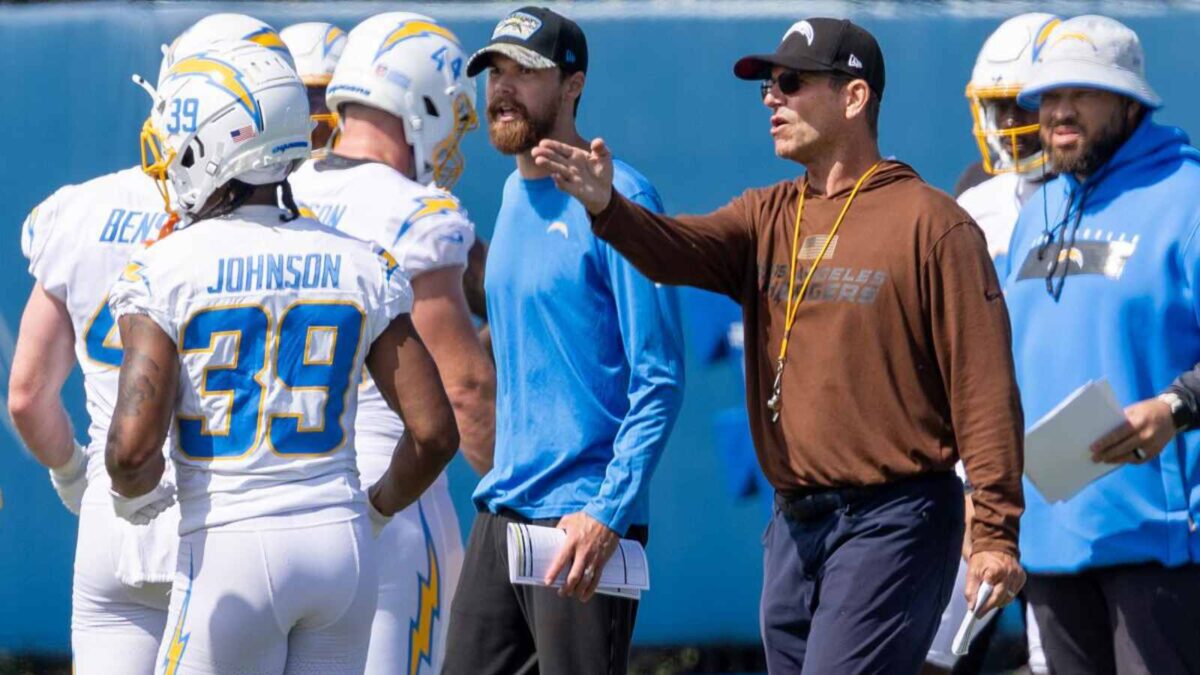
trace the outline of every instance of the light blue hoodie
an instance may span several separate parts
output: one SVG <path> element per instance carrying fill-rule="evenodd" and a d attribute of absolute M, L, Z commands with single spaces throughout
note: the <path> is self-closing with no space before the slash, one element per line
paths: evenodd
<path fill-rule="evenodd" d="M 1082 183 L 1069 174 L 1056 177 L 1024 206 L 1013 235 L 1003 281 L 1013 328 L 1013 346 L 1025 418 L 1031 425 L 1088 380 L 1108 378 L 1123 406 L 1155 396 L 1200 360 L 1200 259 L 1200 153 L 1181 129 L 1156 124 L 1148 116 L 1108 163 Z M 1156 561 L 1171 566 L 1200 562 L 1200 535 L 1194 524 L 1200 517 L 1200 434 L 1185 434 L 1175 438 L 1158 458 L 1144 465 L 1123 465 L 1065 502 L 1049 504 L 1026 479 L 1026 510 L 1021 522 L 1020 548 L 1023 564 L 1034 573 L 1064 573 L 1105 566 Z"/>

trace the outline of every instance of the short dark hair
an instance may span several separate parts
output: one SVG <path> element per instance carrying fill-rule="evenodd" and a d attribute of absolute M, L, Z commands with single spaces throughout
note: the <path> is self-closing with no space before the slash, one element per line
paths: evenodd
<path fill-rule="evenodd" d="M 878 138 L 878 123 L 880 111 L 880 100 L 878 94 L 873 90 L 870 89 L 865 111 L 869 131 L 874 138 Z M 849 83 L 856 79 L 862 79 L 853 77 L 849 75 L 837 72 L 832 72 L 828 74 L 829 76 L 829 84 L 834 90 L 839 90 Z"/>

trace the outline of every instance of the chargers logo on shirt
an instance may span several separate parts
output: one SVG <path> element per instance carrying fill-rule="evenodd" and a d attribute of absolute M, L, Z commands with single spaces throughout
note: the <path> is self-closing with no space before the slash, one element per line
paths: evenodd
<path fill-rule="evenodd" d="M 386 279 L 390 281 L 393 274 L 398 268 L 398 263 L 394 257 L 387 250 L 380 246 L 376 245 L 373 248 L 374 252 L 379 258 L 383 265 Z"/>
<path fill-rule="evenodd" d="M 441 195 L 422 197 L 416 200 L 418 206 L 405 219 L 393 243 L 397 241 L 415 224 L 422 219 L 439 214 L 456 213 L 461 210 L 461 206 L 457 199 L 447 193 Z"/>
<path fill-rule="evenodd" d="M 250 91 L 241 72 L 231 65 L 205 54 L 199 54 L 187 58 L 177 63 L 168 71 L 167 80 L 184 77 L 204 77 L 213 85 L 221 89 L 233 97 L 252 119 L 258 132 L 263 130 L 263 115 L 261 107 Z"/>
<path fill-rule="evenodd" d="M 419 37 L 433 35 L 441 36 L 457 45 L 459 41 L 455 34 L 448 29 L 428 20 L 410 20 L 402 23 L 390 32 L 381 43 L 373 59 L 377 59 L 382 55 L 404 40 Z"/>
<path fill-rule="evenodd" d="M 1129 259 L 1136 250 L 1139 238 L 1101 230 L 1085 230 L 1079 234 L 1074 244 L 1059 250 L 1053 242 L 1047 246 L 1043 237 L 1034 242 L 1018 272 L 1017 280 L 1043 280 L 1051 273 L 1068 276 L 1081 275 L 1099 275 L 1114 280 L 1119 280 Z"/>

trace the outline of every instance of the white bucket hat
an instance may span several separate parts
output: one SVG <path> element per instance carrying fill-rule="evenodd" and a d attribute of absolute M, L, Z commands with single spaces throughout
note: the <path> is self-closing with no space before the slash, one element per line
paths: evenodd
<path fill-rule="evenodd" d="M 1136 33 L 1125 25 L 1111 18 L 1095 15 L 1086 15 L 1067 19 L 1054 28 L 1037 56 L 1031 74 L 1018 95 L 1018 104 L 1028 109 L 1038 109 L 1043 92 L 1066 87 L 1090 88 L 1108 91 L 1129 97 L 1152 109 L 1157 109 L 1163 104 L 1146 80 L 1144 54 Z"/>

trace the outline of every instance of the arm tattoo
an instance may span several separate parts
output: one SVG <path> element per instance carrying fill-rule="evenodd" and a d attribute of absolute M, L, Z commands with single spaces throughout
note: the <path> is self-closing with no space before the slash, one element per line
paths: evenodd
<path fill-rule="evenodd" d="M 141 415 L 143 404 L 158 397 L 158 390 L 153 381 L 163 369 L 152 358 L 140 353 L 126 353 L 121 368 L 118 397 L 114 415 L 118 417 L 135 417 Z"/>

